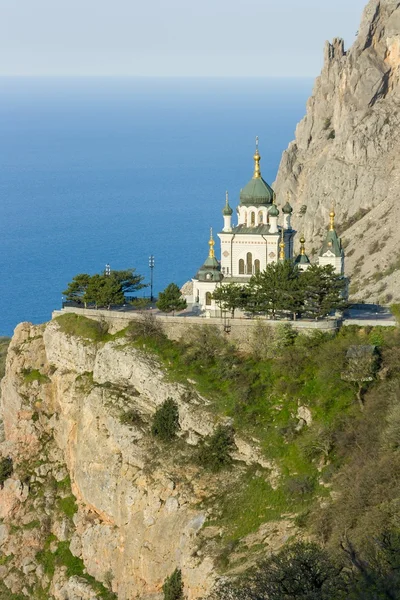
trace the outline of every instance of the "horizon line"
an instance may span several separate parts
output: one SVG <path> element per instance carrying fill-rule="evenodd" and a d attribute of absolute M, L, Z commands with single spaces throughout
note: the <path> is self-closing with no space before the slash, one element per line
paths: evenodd
<path fill-rule="evenodd" d="M 240 75 L 165 75 L 155 74 L 151 75 L 129 74 L 44 74 L 12 74 L 0 73 L 0 78 L 83 78 L 122 78 L 126 79 L 130 78 L 141 79 L 315 79 L 316 75 L 248 75 L 246 74 Z"/>

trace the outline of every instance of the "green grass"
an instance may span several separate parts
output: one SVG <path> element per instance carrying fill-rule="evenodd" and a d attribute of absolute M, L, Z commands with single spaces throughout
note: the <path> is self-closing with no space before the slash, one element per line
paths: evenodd
<path fill-rule="evenodd" d="M 43 567 L 45 572 L 49 577 L 53 577 L 56 566 L 66 566 L 66 577 L 71 577 L 76 576 L 84 578 L 91 586 L 98 596 L 96 597 L 106 600 L 117 600 L 117 596 L 94 578 L 86 573 L 85 567 L 82 559 L 74 556 L 69 549 L 70 541 L 65 541 L 59 542 L 55 551 L 51 553 L 50 544 L 56 540 L 55 536 L 50 535 L 45 542 L 43 550 L 39 551 L 36 555 L 36 559 Z"/>
<path fill-rule="evenodd" d="M 62 332 L 66 334 L 76 336 L 95 342 L 104 342 L 113 337 L 108 335 L 108 328 L 105 323 L 72 313 L 67 313 L 56 318 L 55 321 L 57 321 Z"/>
<path fill-rule="evenodd" d="M 22 370 L 23 378 L 25 383 L 33 383 L 31 382 L 37 381 L 41 384 L 47 383 L 51 381 L 50 380 L 49 377 L 44 374 L 42 374 L 39 370 L 35 369 L 24 369 Z"/>
<path fill-rule="evenodd" d="M 59 498 L 57 503 L 59 508 L 64 514 L 70 518 L 72 518 L 77 511 L 78 509 L 76 502 L 75 497 L 71 495 L 64 498 Z"/>
<path fill-rule="evenodd" d="M 226 539 L 234 541 L 256 529 L 264 522 L 277 519 L 286 512 L 302 514 L 329 494 L 326 488 L 318 484 L 321 474 L 317 467 L 322 460 L 331 463 L 331 471 L 336 472 L 345 464 L 345 458 L 335 442 L 335 436 L 348 424 L 355 423 L 362 418 L 356 398 L 356 390 L 353 384 L 341 378 L 346 366 L 346 352 L 351 345 L 375 343 L 383 353 L 400 345 L 400 331 L 393 328 L 368 328 L 352 327 L 342 329 L 336 336 L 317 333 L 309 336 L 299 335 L 290 346 L 277 348 L 274 357 L 262 359 L 239 353 L 229 347 L 226 341 L 214 340 L 215 348 L 205 352 L 201 347 L 188 348 L 188 343 L 174 342 L 162 336 L 133 338 L 132 345 L 148 354 L 157 356 L 170 380 L 186 384 L 189 380 L 194 381 L 196 390 L 211 402 L 206 408 L 215 414 L 233 417 L 235 431 L 244 437 L 257 439 L 265 456 L 275 461 L 281 474 L 278 490 L 273 490 L 265 477 L 257 477 L 249 471 L 241 482 L 226 490 L 215 501 L 215 514 L 221 514 L 212 521 L 224 527 Z M 296 416 L 299 405 L 307 406 L 312 413 L 313 424 L 299 429 Z"/>
<path fill-rule="evenodd" d="M 224 542 L 234 542 L 255 531 L 264 523 L 270 521 L 280 520 L 283 513 L 297 512 L 305 509 L 311 503 L 312 494 L 290 497 L 285 491 L 283 486 L 274 490 L 266 478 L 267 474 L 259 469 L 249 468 L 238 481 L 233 484 L 231 489 L 224 493 L 221 497 L 216 499 L 220 512 L 218 517 L 210 520 L 207 525 L 224 527 Z"/>
<path fill-rule="evenodd" d="M 34 520 L 23 526 L 24 531 L 25 530 L 30 530 L 39 528 L 41 525 L 40 521 L 38 520 Z"/>
<path fill-rule="evenodd" d="M 22 594 L 15 594 L 10 591 L 1 580 L 0 582 L 0 599 L 3 600 L 26 600 L 26 596 Z"/>

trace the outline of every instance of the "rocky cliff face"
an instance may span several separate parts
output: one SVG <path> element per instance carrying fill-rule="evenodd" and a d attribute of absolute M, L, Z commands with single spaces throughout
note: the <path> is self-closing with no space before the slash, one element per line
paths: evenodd
<path fill-rule="evenodd" d="M 349 51 L 345 51 L 343 39 L 336 39 L 326 45 L 322 72 L 316 81 L 313 93 L 307 104 L 307 114 L 296 129 L 296 138 L 283 154 L 275 186 L 278 197 L 283 204 L 289 191 L 294 209 L 294 227 L 307 237 L 309 253 L 317 251 L 328 222 L 329 209 L 334 205 L 338 224 L 346 245 L 346 271 L 352 278 L 351 292 L 354 298 L 393 300 L 400 300 L 400 261 L 398 225 L 400 221 L 400 88 L 400 2 L 396 0 L 370 0 L 364 12 L 357 40 Z"/>
<path fill-rule="evenodd" d="M 19 325 L 10 346 L 5 377 L 2 383 L 1 409 L 5 438 L 0 446 L 0 455 L 13 458 L 14 474 L 3 483 L 0 490 L 0 580 L 10 591 L 31 598 L 81 599 L 108 598 L 158 597 L 165 579 L 177 568 L 181 568 L 187 597 L 193 599 L 207 594 L 217 577 L 215 564 L 221 532 L 218 527 L 204 527 L 211 512 L 207 501 L 225 481 L 206 473 L 187 460 L 187 453 L 215 427 L 216 417 L 207 412 L 207 402 L 190 387 L 168 381 L 154 358 L 137 350 L 123 338 L 100 344 L 62 333 L 55 321 L 45 326 Z M 179 404 L 180 438 L 173 448 L 159 444 L 149 434 L 153 412 L 168 398 L 172 398 Z M 243 466 L 255 464 L 273 479 L 273 466 L 260 456 L 256 446 L 236 438 L 236 458 Z M 270 540 L 279 547 L 287 538 L 291 527 L 282 520 Z M 248 545 L 260 543 L 260 539 L 253 535 Z"/>

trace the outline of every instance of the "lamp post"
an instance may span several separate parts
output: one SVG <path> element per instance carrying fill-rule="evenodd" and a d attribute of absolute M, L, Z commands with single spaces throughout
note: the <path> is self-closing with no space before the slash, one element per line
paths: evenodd
<path fill-rule="evenodd" d="M 153 272 L 155 264 L 154 256 L 152 254 L 149 258 L 149 264 L 151 276 L 150 279 L 151 295 L 150 300 L 152 304 L 153 301 Z"/>

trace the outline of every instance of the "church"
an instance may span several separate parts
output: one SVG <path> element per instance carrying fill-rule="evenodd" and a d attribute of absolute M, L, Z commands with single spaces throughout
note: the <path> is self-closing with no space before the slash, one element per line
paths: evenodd
<path fill-rule="evenodd" d="M 188 303 L 201 314 L 208 316 L 220 316 L 220 310 L 213 299 L 213 294 L 217 286 L 232 283 L 247 284 L 252 276 L 264 270 L 270 264 L 278 261 L 293 260 L 304 271 L 311 263 L 306 253 L 304 236 L 300 238 L 300 254 L 294 257 L 294 241 L 297 232 L 293 229 L 291 221 L 293 210 L 288 199 L 280 211 L 277 205 L 275 193 L 268 183 L 262 178 L 260 166 L 261 158 L 258 147 L 258 138 L 256 138 L 256 148 L 254 156 L 254 176 L 240 192 L 240 200 L 237 209 L 237 225 L 232 222 L 233 210 L 230 206 L 228 192 L 222 212 L 223 218 L 223 229 L 217 234 L 220 240 L 221 260 L 215 257 L 215 242 L 211 231 L 209 243 L 209 255 L 192 280 L 192 294 L 186 296 Z M 334 222 L 335 214 L 332 208 L 329 228 L 318 258 L 318 265 L 333 265 L 336 272 L 344 276 L 344 253 L 341 241 L 335 230 Z"/>

